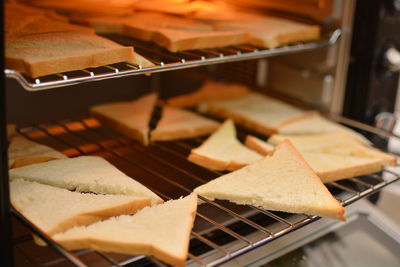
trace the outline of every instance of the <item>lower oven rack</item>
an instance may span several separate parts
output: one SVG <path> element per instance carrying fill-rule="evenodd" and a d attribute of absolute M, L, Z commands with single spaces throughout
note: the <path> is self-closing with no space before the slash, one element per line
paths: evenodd
<path fill-rule="evenodd" d="M 249 45 L 243 45 L 220 48 L 184 51 L 176 53 L 172 53 L 155 45 L 140 41 L 132 38 L 116 35 L 105 36 L 119 43 L 126 45 L 134 46 L 135 51 L 149 59 L 155 65 L 150 67 L 145 67 L 128 63 L 124 63 L 112 64 L 96 68 L 91 68 L 45 76 L 34 79 L 28 77 L 12 69 L 5 69 L 5 73 L 6 77 L 16 79 L 23 88 L 29 91 L 36 91 L 66 86 L 91 81 L 95 81 L 126 76 L 145 74 L 203 66 L 215 64 L 255 59 L 271 57 L 275 56 L 308 51 L 336 44 L 342 33 L 341 29 L 334 29 L 332 30 L 323 30 L 321 40 L 304 43 L 296 43 L 272 49 L 266 49 Z"/>
<path fill-rule="evenodd" d="M 192 148 L 197 146 L 204 140 L 200 138 L 170 142 L 161 142 L 145 147 L 101 125 L 95 120 L 89 117 L 83 117 L 30 126 L 18 130 L 20 134 L 32 140 L 52 146 L 70 156 L 97 155 L 104 157 L 120 169 L 166 199 L 176 198 L 188 194 L 197 186 L 219 176 L 220 172 L 208 170 L 188 162 L 186 157 Z M 297 215 L 263 210 L 248 206 L 238 206 L 222 201 L 212 201 L 202 198 L 205 203 L 199 206 L 191 238 L 187 266 L 216 266 L 269 242 L 281 236 L 319 219 L 317 216 Z M 34 244 L 28 232 L 14 240 L 15 258 L 24 258 L 26 263 L 49 266 L 71 263 L 77 266 L 125 266 L 133 263 L 137 266 L 166 266 L 155 258 L 142 256 L 132 256 L 86 250 L 74 252 L 68 252 L 48 238 L 16 211 L 12 210 L 14 217 L 31 231 L 49 242 L 49 247 L 38 247 Z M 394 168 L 387 168 L 380 173 L 329 183 L 328 188 L 339 201 L 345 206 L 363 197 L 373 194 L 385 186 L 400 179 L 400 174 Z M 239 138 L 249 132 L 239 128 Z M 345 121 L 351 125 L 352 121 Z"/>

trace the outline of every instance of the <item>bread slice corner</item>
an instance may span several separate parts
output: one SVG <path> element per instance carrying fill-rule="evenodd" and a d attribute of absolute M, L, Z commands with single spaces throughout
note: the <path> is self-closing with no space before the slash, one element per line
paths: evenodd
<path fill-rule="evenodd" d="M 213 132 L 218 129 L 220 123 L 214 120 L 201 116 L 189 111 L 173 107 L 164 106 L 163 109 L 161 118 L 157 125 L 155 129 L 151 131 L 150 137 L 151 141 L 165 141 L 197 137 L 209 134 Z"/>
<path fill-rule="evenodd" d="M 13 137 L 9 146 L 8 153 L 9 163 L 8 161 L 9 168 L 16 168 L 37 163 L 44 162 L 57 159 L 64 159 L 68 157 L 63 154 L 52 148 L 29 140 L 21 136 Z"/>
<path fill-rule="evenodd" d="M 138 141 L 144 145 L 148 145 L 149 124 L 153 110 L 157 100 L 158 96 L 156 93 L 150 93 L 132 101 L 126 102 L 117 102 L 102 104 L 91 107 L 90 113 L 103 124 L 133 139 Z"/>
<path fill-rule="evenodd" d="M 221 125 L 219 129 L 212 134 L 202 145 L 197 148 L 191 150 L 188 160 L 204 167 L 216 170 L 235 170 L 252 163 L 262 158 L 262 156 L 246 147 L 240 143 L 236 136 L 236 130 L 232 120 L 228 119 Z"/>

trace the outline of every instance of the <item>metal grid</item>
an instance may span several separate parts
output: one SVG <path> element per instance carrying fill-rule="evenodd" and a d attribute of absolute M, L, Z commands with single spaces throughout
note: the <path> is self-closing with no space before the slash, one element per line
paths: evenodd
<path fill-rule="evenodd" d="M 185 51 L 177 53 L 172 53 L 165 50 L 154 45 L 129 38 L 121 36 L 109 35 L 107 37 L 125 45 L 133 45 L 136 52 L 144 56 L 154 63 L 154 66 L 145 68 L 139 65 L 124 63 L 113 64 L 95 68 L 86 69 L 63 73 L 59 73 L 34 79 L 32 79 L 20 73 L 10 69 L 5 69 L 5 73 L 7 77 L 16 79 L 20 83 L 22 87 L 29 91 L 35 91 L 71 85 L 86 82 L 133 75 L 146 74 L 208 65 L 269 57 L 312 50 L 335 44 L 341 35 L 341 30 L 337 29 L 324 33 L 320 41 L 304 43 L 298 43 L 272 49 L 265 49 L 249 45 L 244 45 L 212 49 L 208 49 Z"/>
<path fill-rule="evenodd" d="M 145 147 L 109 129 L 102 126 L 95 120 L 87 117 L 70 120 L 66 120 L 32 126 L 27 128 L 19 129 L 19 133 L 32 140 L 49 145 L 72 157 L 83 155 L 98 155 L 104 157 L 127 174 L 145 185 L 165 199 L 177 198 L 182 195 L 187 195 L 197 186 L 221 175 L 222 173 L 208 170 L 188 162 L 186 158 L 192 148 L 197 146 L 204 140 L 200 138 L 181 141 L 169 142 L 161 142 Z M 205 203 L 199 206 L 192 234 L 187 265 L 192 266 L 215 266 L 258 247 L 320 218 L 316 216 L 298 215 L 263 210 L 255 207 L 235 205 L 224 201 L 211 201 L 201 198 Z M 134 263 L 138 266 L 147 266 L 151 265 L 166 266 L 152 257 L 122 255 L 85 250 L 76 252 L 67 252 L 52 241 L 27 221 L 17 212 L 13 210 L 15 217 L 32 231 L 50 242 L 50 248 L 40 248 L 32 244 L 29 234 L 25 237 L 19 237 L 14 243 L 16 252 L 24 256 L 32 264 L 38 264 L 51 266 L 71 262 L 78 266 L 123 266 L 130 263 Z M 347 205 L 361 198 L 376 192 L 383 187 L 398 180 L 400 176 L 394 169 L 387 168 L 381 173 L 339 181 L 328 184 L 328 188 L 332 193 L 343 205 Z M 239 128 L 239 138 L 243 137 L 249 132 Z M 45 257 L 37 256 L 44 253 Z"/>

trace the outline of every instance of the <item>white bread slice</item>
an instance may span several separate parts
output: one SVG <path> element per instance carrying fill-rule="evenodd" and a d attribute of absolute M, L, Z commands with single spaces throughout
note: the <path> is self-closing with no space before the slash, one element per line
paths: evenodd
<path fill-rule="evenodd" d="M 343 154 L 336 154 L 312 151 L 304 151 L 300 150 L 300 152 L 304 158 L 320 178 L 323 183 L 326 183 L 334 181 L 377 172 L 383 169 L 382 159 L 377 158 L 372 158 L 355 156 Z M 273 149 L 272 145 L 264 141 L 252 136 L 247 136 L 246 139 L 245 145 L 263 155 L 270 155 Z"/>
<path fill-rule="evenodd" d="M 310 25 L 276 17 L 264 17 L 264 19 L 258 19 L 246 21 L 242 20 L 216 23 L 215 25 L 216 29 L 223 30 L 240 30 L 244 31 L 248 34 L 248 38 L 247 42 L 258 47 L 275 48 L 283 45 L 301 41 L 307 41 L 318 40 L 320 36 L 320 27 L 316 25 Z"/>
<path fill-rule="evenodd" d="M 217 31 L 210 25 L 187 18 L 158 13 L 146 12 L 137 12 L 130 16 L 120 17 L 101 17 L 88 18 L 85 23 L 95 28 L 96 33 L 118 33 L 144 41 L 151 41 L 162 47 L 172 52 L 194 49 L 201 49 L 237 45 L 243 43 L 245 39 L 245 33 L 242 31 Z"/>
<path fill-rule="evenodd" d="M 337 219 L 345 220 L 344 209 L 334 197 L 330 193 L 299 153 L 289 141 L 284 141 L 277 146 L 272 156 L 268 156 L 263 159 L 236 171 L 222 176 L 203 185 L 196 188 L 194 192 L 202 196 L 211 200 L 217 199 L 228 200 L 237 204 L 252 205 L 265 209 L 322 216 Z"/>
<path fill-rule="evenodd" d="M 149 198 L 134 196 L 84 194 L 77 192 L 73 192 L 56 187 L 45 185 L 39 183 L 26 181 L 22 179 L 13 179 L 10 183 L 10 198 L 13 206 L 28 219 L 48 235 L 52 235 L 66 230 L 74 226 L 87 225 L 97 221 L 105 219 L 112 216 L 117 216 L 123 214 L 132 214 L 141 209 L 152 204 Z"/>
<path fill-rule="evenodd" d="M 8 164 L 9 168 L 16 168 L 21 167 L 27 165 L 48 161 L 56 159 L 64 159 L 68 157 L 52 148 L 29 140 L 21 136 L 15 136 L 12 140 L 9 146 L 8 153 Z"/>
<path fill-rule="evenodd" d="M 201 136 L 209 134 L 213 132 L 219 128 L 220 123 L 214 120 L 203 117 L 192 112 L 177 108 L 165 106 L 163 109 L 161 118 L 157 124 L 156 128 L 151 131 L 151 141 L 165 141 L 188 138 L 192 138 Z"/>
<path fill-rule="evenodd" d="M 272 154 L 274 150 L 274 146 L 256 137 L 249 135 L 247 135 L 245 141 L 245 145 L 249 148 L 264 156 L 270 155 Z"/>
<path fill-rule="evenodd" d="M 208 113 L 221 118 L 231 118 L 238 124 L 249 129 L 265 135 L 269 135 L 277 132 L 280 126 L 306 115 L 304 111 L 275 99 L 258 93 L 251 93 L 240 98 L 234 99 L 214 101 L 208 103 L 205 111 Z"/>
<path fill-rule="evenodd" d="M 372 147 L 363 144 L 359 142 L 359 139 L 352 134 L 345 131 L 338 131 L 334 132 L 301 136 L 283 135 L 274 135 L 269 138 L 268 143 L 277 144 L 286 139 L 290 139 L 299 151 L 304 152 L 318 152 L 334 154 L 338 154 L 359 157 L 378 159 L 382 161 L 382 166 L 393 165 L 393 166 L 397 164 L 397 158 L 394 156 L 380 151 Z"/>
<path fill-rule="evenodd" d="M 20 72 L 24 72 L 29 76 L 33 78 L 50 74 L 94 67 L 120 62 L 128 62 L 135 63 L 135 54 L 132 47 L 125 47 L 107 39 L 96 35 L 81 31 L 73 31 L 69 32 L 57 32 L 37 34 L 25 36 L 7 38 L 5 45 L 6 67 Z"/>
<path fill-rule="evenodd" d="M 21 178 L 28 181 L 34 181 L 40 183 L 76 191 L 103 194 L 125 195 L 149 198 L 153 204 L 163 202 L 157 195 L 141 184 L 133 179 L 127 176 L 103 158 L 92 156 L 81 156 L 75 158 L 63 159 L 40 163 L 9 170 L 10 179 L 14 179 Z"/>
<path fill-rule="evenodd" d="M 216 170 L 235 170 L 261 159 L 262 156 L 242 145 L 236 137 L 236 132 L 234 124 L 232 120 L 226 120 L 217 131 L 212 134 L 202 145 L 197 148 L 191 150 L 188 160 L 204 167 Z"/>
<path fill-rule="evenodd" d="M 362 157 L 343 154 L 338 154 L 315 152 L 302 152 L 300 151 L 304 158 L 309 164 L 320 178 L 323 183 L 331 182 L 343 179 L 351 178 L 357 176 L 365 175 L 377 172 L 382 170 L 385 165 L 382 161 L 382 159 L 376 158 Z"/>
<path fill-rule="evenodd" d="M 95 223 L 86 227 L 76 227 L 63 233 L 56 234 L 52 237 L 64 247 L 69 250 L 88 248 L 98 250 L 128 254 L 138 254 L 151 255 L 169 264 L 176 266 L 184 266 L 188 252 L 190 234 L 193 224 L 197 207 L 197 194 L 192 194 L 187 197 L 169 201 L 162 204 L 142 209 L 133 216 L 124 215 L 118 217 L 114 217 L 104 221 Z"/>
<path fill-rule="evenodd" d="M 345 131 L 353 135 L 361 142 L 370 146 L 371 142 L 362 135 L 352 130 L 333 121 L 327 119 L 322 117 L 318 112 L 314 111 L 309 113 L 309 115 L 290 122 L 278 128 L 278 134 L 291 135 L 298 135 L 317 134 L 322 133 L 335 132 L 340 130 Z"/>
<path fill-rule="evenodd" d="M 157 100 L 157 94 L 151 93 L 132 101 L 126 102 L 117 102 L 102 104 L 91 107 L 90 112 L 96 118 L 103 124 L 120 132 L 127 136 L 140 142 L 145 145 L 148 145 L 149 124 L 153 110 Z"/>
<path fill-rule="evenodd" d="M 235 83 L 230 83 L 218 82 L 210 80 L 207 80 L 199 89 L 191 93 L 177 96 L 168 99 L 167 102 L 168 105 L 176 107 L 194 107 L 204 102 L 216 100 L 235 98 L 241 97 L 248 94 L 250 91 L 250 89 L 243 85 Z"/>
<path fill-rule="evenodd" d="M 11 140 L 12 136 L 15 134 L 16 130 L 16 125 L 14 124 L 7 124 L 6 128 L 6 132 L 8 140 Z"/>

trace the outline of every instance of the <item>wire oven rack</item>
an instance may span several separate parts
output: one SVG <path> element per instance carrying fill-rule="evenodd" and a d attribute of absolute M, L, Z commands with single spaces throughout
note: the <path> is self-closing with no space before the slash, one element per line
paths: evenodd
<path fill-rule="evenodd" d="M 90 81 L 94 81 L 125 76 L 145 74 L 202 66 L 213 64 L 263 58 L 287 54 L 302 52 L 333 45 L 337 42 L 341 35 L 341 29 L 337 29 L 330 31 L 323 31 L 321 40 L 305 43 L 297 43 L 272 49 L 264 49 L 249 45 L 243 45 L 212 49 L 193 50 L 176 53 L 172 53 L 155 45 L 139 41 L 131 38 L 115 35 L 106 35 L 111 39 L 125 45 L 133 45 L 136 52 L 144 56 L 155 64 L 150 67 L 144 67 L 127 63 L 121 63 L 108 65 L 96 68 L 90 68 L 69 72 L 56 74 L 32 79 L 12 69 L 5 69 L 6 77 L 13 78 L 17 80 L 23 88 L 29 91 L 36 91 L 71 85 Z"/>
<path fill-rule="evenodd" d="M 101 125 L 94 119 L 86 117 L 70 119 L 35 125 L 17 130 L 20 134 L 32 140 L 52 146 L 71 157 L 83 155 L 95 155 L 102 156 L 127 174 L 145 185 L 165 199 L 177 198 L 182 195 L 187 195 L 197 186 L 222 174 L 197 166 L 186 160 L 191 148 L 198 146 L 204 139 L 199 138 L 181 141 L 161 142 L 145 147 Z M 236 205 L 222 201 L 210 201 L 202 199 L 205 203 L 199 206 L 194 227 L 192 231 L 187 266 L 216 266 L 312 222 L 320 217 L 263 210 L 255 207 Z M 15 210 L 11 210 L 18 222 L 17 226 L 21 223 L 40 237 L 49 241 L 49 247 L 39 247 L 33 244 L 30 234 L 25 229 L 25 234 L 20 234 L 14 240 L 15 258 L 27 264 L 50 266 L 71 263 L 77 266 L 123 266 L 131 264 L 135 266 L 166 266 L 154 258 L 138 255 L 132 256 L 86 250 L 75 252 L 66 251 L 55 243 L 22 216 Z M 380 173 L 329 183 L 328 188 L 335 197 L 345 206 L 361 198 L 376 192 L 383 187 L 400 179 L 400 174 L 394 168 L 387 168 Z M 239 128 L 239 138 L 243 138 L 249 132 Z M 352 121 L 345 121 L 351 125 Z"/>

